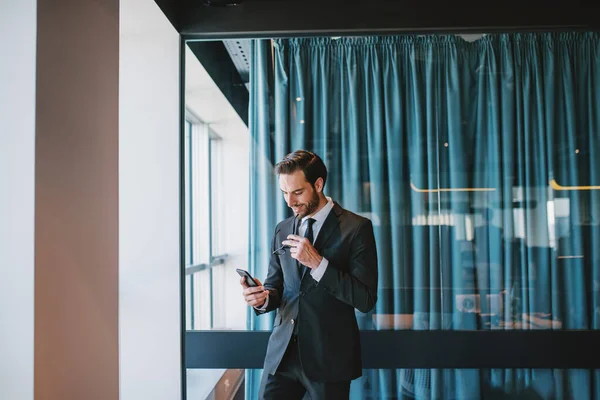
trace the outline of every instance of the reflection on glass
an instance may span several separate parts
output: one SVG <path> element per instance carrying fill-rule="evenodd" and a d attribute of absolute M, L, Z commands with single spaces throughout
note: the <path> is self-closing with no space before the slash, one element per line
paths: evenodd
<path fill-rule="evenodd" d="M 600 73 L 599 35 L 586 33 L 558 34 L 489 34 L 469 43 L 458 35 L 286 39 L 254 42 L 251 89 L 273 100 L 251 104 L 253 148 L 251 187 L 253 197 L 269 200 L 273 223 L 287 216 L 279 200 L 271 200 L 265 188 L 271 185 L 268 166 L 294 148 L 307 148 L 321 154 L 331 171 L 324 191 L 346 208 L 371 218 L 375 226 L 380 264 L 379 300 L 374 313 L 360 316 L 361 329 L 598 329 L 600 253 L 595 244 L 600 237 L 599 161 L 600 144 L 592 116 L 600 112 L 600 102 L 592 78 Z M 267 271 L 263 250 L 251 249 L 251 270 L 260 277 Z M 251 227 L 251 236 L 268 238 L 272 225 Z M 265 206 L 250 209 L 251 219 L 265 218 Z M 268 121 L 274 121 L 273 131 L 261 129 Z M 271 72 L 270 63 L 274 64 L 272 80 L 263 78 Z"/>
<path fill-rule="evenodd" d="M 186 372 L 186 398 L 197 400 L 244 399 L 245 383 L 245 370 L 241 369 L 188 369 Z"/>
<path fill-rule="evenodd" d="M 442 369 L 399 369 L 395 370 L 365 370 L 362 377 L 352 382 L 350 399 L 405 399 L 468 400 L 491 399 L 599 399 L 600 395 L 594 388 L 599 375 L 598 370 L 500 369 L 468 369 L 464 370 Z"/>
<path fill-rule="evenodd" d="M 248 127 L 238 114 L 213 76 L 215 68 L 226 68 L 214 61 L 214 46 L 198 46 L 186 47 L 185 89 L 186 117 L 185 155 L 184 160 L 185 217 L 186 295 L 186 326 L 188 330 L 233 329 L 245 329 L 247 308 L 242 299 L 236 268 L 248 269 L 248 205 L 250 201 L 248 195 L 247 168 L 250 149 Z"/>
<path fill-rule="evenodd" d="M 600 395 L 595 388 L 595 383 L 600 375 L 600 370 L 563 369 L 408 369 L 363 370 L 363 376 L 351 382 L 350 400 L 381 400 L 404 399 L 434 400 L 533 399 L 555 400 L 580 399 L 600 399 Z M 207 369 L 197 370 L 189 369 L 187 373 L 187 398 L 201 400 L 230 398 L 239 399 L 247 398 L 252 399 L 257 396 L 246 378 L 247 374 L 254 374 L 259 380 L 263 370 L 219 369 Z"/>
<path fill-rule="evenodd" d="M 481 329 L 599 329 L 600 317 L 600 139 L 597 130 L 600 105 L 595 80 L 600 74 L 600 43 L 598 33 L 485 34 L 471 42 L 459 35 L 438 35 L 257 40 L 228 40 L 214 43 L 226 49 L 232 63 L 217 65 L 224 71 L 232 67 L 237 77 L 226 85 L 215 71 L 209 45 L 188 48 L 186 63 L 186 107 L 196 118 L 190 122 L 190 136 L 211 130 L 214 144 L 187 158 L 186 186 L 192 182 L 186 197 L 186 235 L 188 267 L 205 264 L 204 270 L 190 270 L 188 289 L 188 328 L 271 329 L 273 317 L 254 317 L 243 304 L 235 268 L 244 268 L 263 281 L 266 275 L 274 225 L 289 215 L 273 176 L 272 165 L 290 151 L 301 148 L 318 152 L 331 170 L 324 192 L 344 207 L 373 220 L 379 255 L 379 300 L 373 313 L 357 315 L 361 329 Z M 212 177 L 204 187 L 194 176 Z M 194 244 L 206 237 L 206 244 Z"/>

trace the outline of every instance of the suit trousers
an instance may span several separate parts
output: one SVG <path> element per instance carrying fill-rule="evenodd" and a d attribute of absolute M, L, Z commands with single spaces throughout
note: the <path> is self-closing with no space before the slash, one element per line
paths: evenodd
<path fill-rule="evenodd" d="M 313 400 L 349 400 L 350 381 L 334 382 L 323 382 L 311 381 L 306 375 L 302 367 L 299 353 L 297 337 L 293 335 L 278 369 L 274 375 L 269 374 L 264 385 L 264 394 L 262 399 L 267 400 L 300 400 L 306 398 Z"/>

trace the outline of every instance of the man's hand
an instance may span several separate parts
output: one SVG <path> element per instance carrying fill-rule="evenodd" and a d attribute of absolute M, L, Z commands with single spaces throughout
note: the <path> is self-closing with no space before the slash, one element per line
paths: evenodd
<path fill-rule="evenodd" d="M 240 278 L 240 283 L 243 288 L 243 295 L 246 302 L 249 306 L 255 307 L 259 307 L 263 306 L 269 294 L 269 291 L 264 289 L 261 282 L 255 278 L 254 279 L 258 284 L 258 286 L 250 287 L 247 285 L 245 277 Z"/>
<path fill-rule="evenodd" d="M 286 240 L 281 243 L 284 245 L 290 246 L 290 250 L 291 256 L 302 264 L 312 269 L 316 269 L 320 264 L 323 258 L 312 245 L 307 238 L 296 235 L 288 235 Z"/>

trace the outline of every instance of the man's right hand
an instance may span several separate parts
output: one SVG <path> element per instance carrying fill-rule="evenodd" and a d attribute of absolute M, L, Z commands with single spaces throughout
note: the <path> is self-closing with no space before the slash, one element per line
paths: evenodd
<path fill-rule="evenodd" d="M 258 283 L 259 286 L 249 287 L 246 282 L 246 280 L 243 276 L 240 280 L 240 283 L 243 288 L 243 295 L 245 300 L 248 305 L 254 307 L 259 308 L 263 306 L 269 294 L 269 291 L 264 289 L 261 282 L 257 278 L 253 279 Z"/>

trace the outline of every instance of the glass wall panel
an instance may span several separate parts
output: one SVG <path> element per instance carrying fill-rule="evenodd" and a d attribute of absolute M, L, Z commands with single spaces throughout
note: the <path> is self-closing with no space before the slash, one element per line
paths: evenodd
<path fill-rule="evenodd" d="M 186 51 L 186 107 L 190 116 L 186 126 L 185 185 L 186 327 L 190 329 L 272 330 L 278 311 L 260 315 L 244 304 L 236 268 L 245 269 L 267 286 L 269 263 L 281 263 L 290 253 L 272 251 L 282 245 L 272 240 L 278 223 L 293 215 L 282 194 L 273 166 L 287 154 L 299 148 L 316 152 L 329 168 L 324 193 L 345 209 L 371 220 L 376 241 L 378 262 L 377 301 L 373 308 L 355 312 L 360 330 L 596 330 L 600 328 L 600 85 L 600 35 L 596 33 L 538 33 L 426 35 L 252 39 L 189 42 Z M 511 398 L 530 395 L 539 398 L 596 398 L 596 371 L 468 370 L 369 371 L 352 385 L 353 398 Z M 246 374 L 247 393 L 256 393 L 259 375 L 253 370 Z M 334 242 L 324 244 L 322 251 L 333 251 Z"/>
<path fill-rule="evenodd" d="M 600 399 L 600 393 L 595 384 L 600 376 L 600 370 L 565 369 L 414 369 L 376 370 L 363 370 L 363 376 L 352 381 L 350 400 L 390 400 L 394 399 L 453 400 L 514 399 L 542 399 L 546 400 L 577 399 Z M 188 370 L 187 375 L 188 386 L 187 393 L 189 399 L 203 400 L 224 398 L 243 399 L 243 394 L 247 383 L 244 378 L 244 370 L 236 369 L 209 369 L 205 370 Z M 259 377 L 263 370 L 252 370 Z"/>
<path fill-rule="evenodd" d="M 600 370 L 562 369 L 464 369 L 460 370 L 450 369 L 398 369 L 394 370 L 365 370 L 362 377 L 352 382 L 350 399 L 386 399 L 469 400 L 492 399 L 600 399 L 600 394 L 596 388 L 600 374 Z"/>

